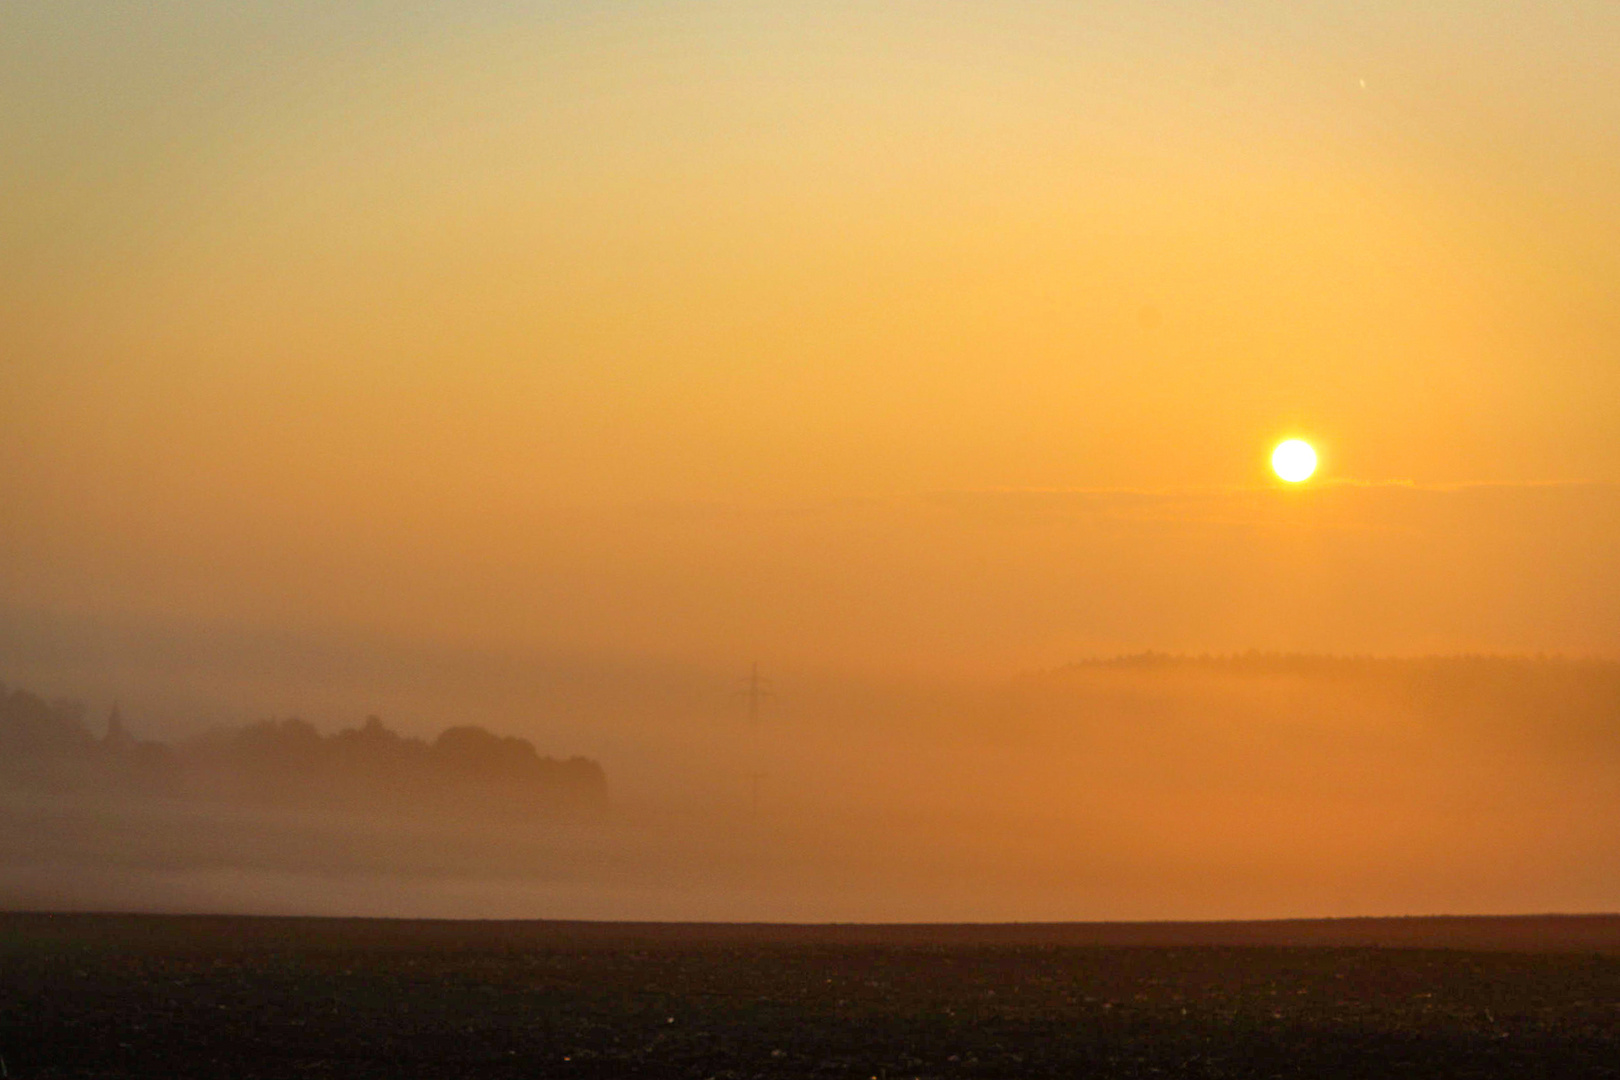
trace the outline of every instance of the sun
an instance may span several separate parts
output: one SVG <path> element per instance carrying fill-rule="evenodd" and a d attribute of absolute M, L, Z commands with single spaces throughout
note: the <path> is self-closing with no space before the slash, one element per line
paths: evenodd
<path fill-rule="evenodd" d="M 1281 479 L 1290 483 L 1299 483 L 1307 479 L 1315 472 L 1317 465 L 1317 456 L 1313 448 L 1305 441 L 1298 439 L 1289 439 L 1277 445 L 1272 454 L 1271 461 L 1273 469 Z"/>

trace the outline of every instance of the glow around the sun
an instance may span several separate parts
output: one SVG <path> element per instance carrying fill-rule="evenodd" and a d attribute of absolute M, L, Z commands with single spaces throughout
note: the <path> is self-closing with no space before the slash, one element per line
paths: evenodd
<path fill-rule="evenodd" d="M 1315 472 L 1317 465 L 1317 456 L 1313 448 L 1301 439 L 1290 439 L 1281 443 L 1274 449 L 1271 460 L 1273 469 L 1282 480 L 1292 483 L 1298 483 L 1307 479 Z"/>

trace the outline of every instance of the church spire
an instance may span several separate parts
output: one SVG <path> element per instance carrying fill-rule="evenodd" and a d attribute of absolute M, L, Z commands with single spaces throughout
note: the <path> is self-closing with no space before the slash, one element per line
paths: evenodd
<path fill-rule="evenodd" d="M 135 739 L 125 728 L 117 702 L 115 700 L 108 718 L 106 733 L 103 740 L 103 745 L 116 750 L 127 750 L 134 745 Z"/>

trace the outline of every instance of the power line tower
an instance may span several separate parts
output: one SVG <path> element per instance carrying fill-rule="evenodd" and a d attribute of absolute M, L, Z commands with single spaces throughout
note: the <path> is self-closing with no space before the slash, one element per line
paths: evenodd
<path fill-rule="evenodd" d="M 757 819 L 759 808 L 760 784 L 764 774 L 759 770 L 761 714 L 763 704 L 776 698 L 768 680 L 760 678 L 759 663 L 755 660 L 751 666 L 750 674 L 743 682 L 743 687 L 735 695 L 746 699 L 748 722 L 751 733 L 753 768 L 749 775 L 751 786 L 751 812 Z"/>
<path fill-rule="evenodd" d="M 749 724 L 757 730 L 760 719 L 761 705 L 766 700 L 774 699 L 775 695 L 771 690 L 769 681 L 760 677 L 758 661 L 753 661 L 750 674 L 744 681 L 744 688 L 737 693 L 747 699 Z"/>

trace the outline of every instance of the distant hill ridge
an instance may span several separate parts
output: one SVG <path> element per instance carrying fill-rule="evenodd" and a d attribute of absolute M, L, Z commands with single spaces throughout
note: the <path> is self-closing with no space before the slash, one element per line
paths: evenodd
<path fill-rule="evenodd" d="M 471 725 L 450 727 L 431 742 L 395 733 L 373 715 L 361 726 L 324 736 L 303 719 L 269 720 L 172 745 L 133 736 L 115 705 L 104 736 L 97 738 L 85 724 L 83 705 L 67 701 L 48 702 L 36 694 L 0 684 L 0 785 L 34 791 L 128 794 L 408 815 L 436 812 L 512 817 L 600 806 L 607 800 L 606 776 L 599 763 L 579 756 L 564 760 L 543 756 L 526 740 Z"/>

